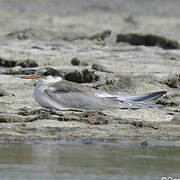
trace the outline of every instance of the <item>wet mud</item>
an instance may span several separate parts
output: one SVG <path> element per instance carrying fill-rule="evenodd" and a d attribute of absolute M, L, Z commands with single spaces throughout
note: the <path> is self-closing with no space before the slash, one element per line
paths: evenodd
<path fill-rule="evenodd" d="M 37 2 L 24 0 L 20 2 L 8 0 L 0 2 L 0 13 L 1 17 L 0 22 L 0 84 L 0 137 L 10 139 L 41 139 L 45 138 L 54 139 L 79 139 L 138 140 L 145 142 L 156 140 L 165 141 L 180 141 L 180 125 L 179 121 L 180 107 L 180 80 L 179 76 L 180 72 L 180 54 L 179 45 L 180 41 L 179 22 L 179 2 L 175 1 L 162 0 L 152 2 L 151 6 L 155 8 L 149 8 L 149 4 L 147 0 L 139 0 L 135 2 L 127 1 L 105 1 L 101 0 L 97 2 L 85 0 L 72 1 L 61 1 L 61 6 L 57 0 L 47 1 L 38 0 Z M 167 91 L 167 95 L 153 102 L 164 106 L 160 108 L 131 110 L 132 109 L 107 109 L 100 111 L 52 111 L 41 108 L 35 101 L 33 97 L 33 89 L 36 82 L 19 78 L 15 75 L 32 74 L 38 69 L 38 67 L 51 66 L 55 68 L 64 75 L 66 80 L 84 84 L 93 88 L 108 92 L 118 92 L 123 94 L 134 93 L 145 93 L 157 91 Z M 169 11 L 170 6 L 174 11 Z"/>

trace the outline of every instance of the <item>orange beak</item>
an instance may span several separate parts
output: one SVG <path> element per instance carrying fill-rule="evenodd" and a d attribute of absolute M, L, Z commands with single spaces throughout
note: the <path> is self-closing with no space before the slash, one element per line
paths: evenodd
<path fill-rule="evenodd" d="M 34 79 L 35 80 L 40 78 L 40 76 L 34 75 L 16 75 L 16 77 L 18 77 L 28 79 Z"/>

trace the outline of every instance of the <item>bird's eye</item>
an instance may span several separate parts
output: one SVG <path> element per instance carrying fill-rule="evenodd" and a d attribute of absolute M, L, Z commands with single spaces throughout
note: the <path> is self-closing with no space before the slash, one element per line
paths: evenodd
<path fill-rule="evenodd" d="M 44 75 L 45 76 L 49 76 L 51 74 L 49 72 L 45 72 Z"/>

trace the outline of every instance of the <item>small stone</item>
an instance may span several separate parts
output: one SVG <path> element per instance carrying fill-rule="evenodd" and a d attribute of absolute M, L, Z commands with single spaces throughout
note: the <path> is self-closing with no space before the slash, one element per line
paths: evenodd
<path fill-rule="evenodd" d="M 71 64 L 75 66 L 79 66 L 80 64 L 80 60 L 78 58 L 74 57 L 71 61 Z"/>
<path fill-rule="evenodd" d="M 79 66 L 79 65 L 83 66 L 87 66 L 89 64 L 81 60 L 76 57 L 75 57 L 71 60 L 71 64 L 75 66 Z"/>

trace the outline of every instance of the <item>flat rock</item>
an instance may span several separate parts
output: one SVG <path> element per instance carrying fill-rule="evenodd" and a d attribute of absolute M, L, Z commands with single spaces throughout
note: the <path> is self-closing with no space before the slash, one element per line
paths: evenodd
<path fill-rule="evenodd" d="M 38 67 L 38 65 L 35 61 L 30 59 L 25 59 L 27 60 L 18 61 L 16 64 L 16 66 L 20 66 L 24 68 L 27 68 Z"/>
<path fill-rule="evenodd" d="M 117 43 L 121 42 L 125 42 L 129 43 L 133 45 L 137 45 L 154 46 L 159 46 L 163 48 L 164 49 L 179 49 L 180 45 L 179 45 L 178 41 L 174 40 L 159 36 L 151 34 L 135 34 L 131 33 L 133 34 L 118 34 L 117 37 L 116 41 Z"/>

